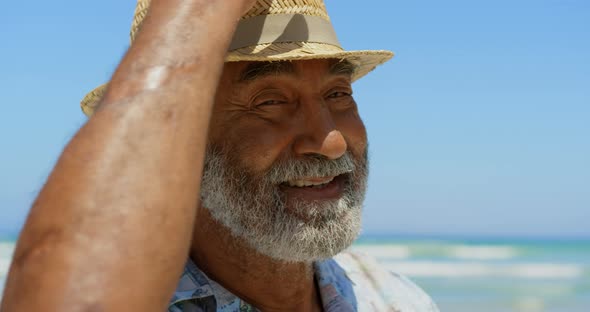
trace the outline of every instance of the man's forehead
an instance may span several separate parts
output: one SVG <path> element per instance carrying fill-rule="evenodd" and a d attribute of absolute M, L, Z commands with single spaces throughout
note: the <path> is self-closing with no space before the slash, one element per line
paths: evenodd
<path fill-rule="evenodd" d="M 283 61 L 261 62 L 239 62 L 226 64 L 226 66 L 231 66 L 233 74 L 234 80 L 238 82 L 248 82 L 268 76 L 277 75 L 296 75 L 298 71 L 305 67 L 324 68 L 327 74 L 338 75 L 342 75 L 351 77 L 354 73 L 356 69 L 355 65 L 347 60 L 335 59 L 323 59 L 321 60 L 305 60 Z"/>

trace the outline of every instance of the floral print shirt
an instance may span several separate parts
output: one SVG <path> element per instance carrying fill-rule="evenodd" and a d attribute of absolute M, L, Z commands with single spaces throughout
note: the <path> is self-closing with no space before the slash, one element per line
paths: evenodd
<path fill-rule="evenodd" d="M 376 311 L 399 312 L 440 312 L 432 300 L 421 289 L 408 279 L 400 275 L 386 271 L 373 258 L 357 253 L 345 252 L 329 260 L 314 263 L 315 277 L 319 287 L 324 311 L 331 312 Z M 190 259 L 180 279 L 175 293 L 169 304 L 168 312 L 240 312 L 259 311 L 254 307 L 242 300 L 205 275 Z"/>

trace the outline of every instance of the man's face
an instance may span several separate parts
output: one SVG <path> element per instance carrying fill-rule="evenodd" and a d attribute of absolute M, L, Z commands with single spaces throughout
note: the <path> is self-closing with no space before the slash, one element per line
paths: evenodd
<path fill-rule="evenodd" d="M 246 62 L 226 64 L 217 93 L 211 124 L 202 187 L 202 202 L 214 218 L 260 253 L 284 261 L 313 261 L 328 258 L 340 252 L 352 243 L 360 231 L 360 218 L 367 177 L 367 142 L 365 129 L 352 96 L 351 75 L 354 69 L 350 63 L 331 60 L 300 61 L 266 63 Z"/>

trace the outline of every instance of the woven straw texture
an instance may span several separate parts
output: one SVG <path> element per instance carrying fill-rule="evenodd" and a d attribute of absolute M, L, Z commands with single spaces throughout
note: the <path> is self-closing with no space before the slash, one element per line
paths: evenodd
<path fill-rule="evenodd" d="M 306 60 L 311 59 L 345 59 L 358 66 L 353 76 L 353 81 L 358 79 L 365 75 L 381 64 L 393 57 L 393 52 L 380 50 L 362 51 L 344 51 L 341 47 L 323 43 L 307 42 L 286 42 L 278 43 L 260 44 L 228 52 L 226 62 L 247 61 Z M 258 0 L 256 4 L 244 15 L 242 19 L 263 15 L 284 14 L 298 14 L 314 16 L 330 21 L 323 0 Z M 87 94 L 81 102 L 81 107 L 86 116 L 91 116 L 106 91 L 107 84 L 103 84 Z M 130 32 L 131 42 L 133 42 L 149 9 L 150 0 L 138 0 Z"/>

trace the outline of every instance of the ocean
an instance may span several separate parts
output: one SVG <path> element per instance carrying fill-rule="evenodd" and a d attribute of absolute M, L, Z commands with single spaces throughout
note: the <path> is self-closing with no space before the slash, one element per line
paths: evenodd
<path fill-rule="evenodd" d="M 352 249 L 372 255 L 378 259 L 386 268 L 409 277 L 431 295 L 442 311 L 459 312 L 590 312 L 590 240 L 530 240 L 450 239 L 397 239 L 380 236 L 381 237 L 363 237 L 354 245 Z M 3 288 L 14 246 L 14 240 L 0 241 L 0 294 Z"/>

